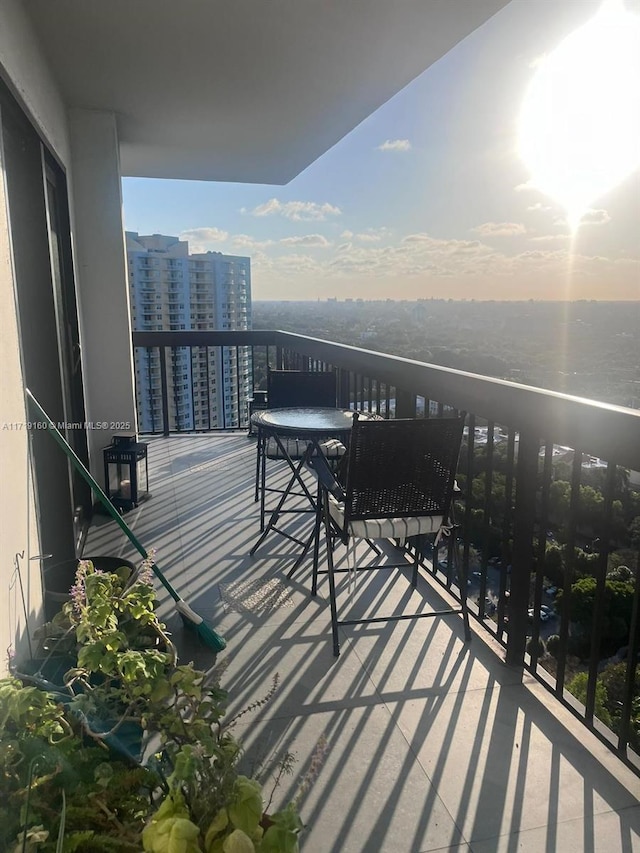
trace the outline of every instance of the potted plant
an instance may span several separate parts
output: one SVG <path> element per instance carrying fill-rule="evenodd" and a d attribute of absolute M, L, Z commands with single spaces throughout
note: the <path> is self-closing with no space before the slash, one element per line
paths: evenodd
<path fill-rule="evenodd" d="M 13 819 L 7 839 L 16 845 L 16 853 L 57 851 L 58 839 L 64 839 L 64 849 L 81 851 L 143 850 L 157 853 L 296 853 L 302 824 L 295 803 L 267 817 L 260 783 L 239 773 L 238 764 L 243 750 L 224 720 L 227 694 L 219 685 L 217 676 L 178 662 L 175 648 L 157 618 L 149 565 L 133 573 L 99 571 L 89 562 L 80 562 L 70 600 L 62 608 L 75 642 L 73 666 L 64 675 L 64 690 L 54 695 L 15 680 L 5 684 L 7 700 L 3 708 L 0 682 L 0 720 L 14 720 L 8 730 L 9 746 L 0 734 L 0 769 L 3 775 L 3 802 L 11 802 Z M 132 726 L 140 737 L 135 749 L 127 740 Z M 99 826 L 92 825 L 93 807 L 100 809 Z M 16 747 L 18 728 L 26 734 Z"/>

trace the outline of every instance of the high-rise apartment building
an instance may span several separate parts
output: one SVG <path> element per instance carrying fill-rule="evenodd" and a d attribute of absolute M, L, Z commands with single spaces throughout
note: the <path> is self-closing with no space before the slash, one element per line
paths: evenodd
<path fill-rule="evenodd" d="M 188 242 L 166 235 L 141 236 L 135 232 L 126 232 L 132 328 L 139 331 L 220 330 L 251 330 L 251 292 L 250 259 L 213 252 L 189 254 Z M 250 347 L 178 347 L 166 352 L 166 368 L 170 430 L 200 430 L 245 426 L 252 371 Z M 162 429 L 162 406 L 160 356 L 157 348 L 137 348 L 135 358 L 139 428 L 142 432 Z"/>

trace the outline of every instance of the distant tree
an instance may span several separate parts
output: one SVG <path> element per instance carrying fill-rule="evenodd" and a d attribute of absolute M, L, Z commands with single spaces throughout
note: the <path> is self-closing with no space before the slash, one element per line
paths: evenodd
<path fill-rule="evenodd" d="M 628 537 L 626 516 L 625 511 L 624 504 L 621 500 L 617 499 L 612 502 L 612 529 L 611 534 L 613 539 L 620 543 L 626 541 Z"/>
<path fill-rule="evenodd" d="M 599 554 L 595 553 L 588 553 L 578 547 L 575 550 L 574 569 L 576 576 L 592 576 L 595 574 L 599 560 Z"/>
<path fill-rule="evenodd" d="M 543 572 L 552 582 L 555 586 L 561 586 L 564 581 L 564 561 L 562 549 L 557 544 L 547 543 L 545 555 L 544 559 Z"/>
<path fill-rule="evenodd" d="M 558 634 L 555 634 L 548 637 L 546 643 L 546 648 L 548 653 L 553 656 L 557 657 L 560 646 L 560 638 Z"/>
<path fill-rule="evenodd" d="M 506 479 L 504 475 L 494 471 L 491 481 L 491 511 L 494 522 L 500 522 L 504 513 L 505 497 L 505 489 Z M 485 502 L 486 472 L 483 472 L 476 476 L 472 482 L 472 497 L 474 506 L 479 507 L 483 507 Z"/>
<path fill-rule="evenodd" d="M 581 522 L 592 527 L 596 527 L 602 516 L 602 511 L 604 500 L 602 493 L 591 486 L 581 486 L 579 500 L 579 516 Z"/>
<path fill-rule="evenodd" d="M 614 498 L 625 498 L 629 488 L 630 473 L 628 469 L 617 466 L 614 483 Z M 604 494 L 607 477 L 607 468 L 599 467 L 587 471 L 585 476 L 588 476 L 590 484 Z"/>
<path fill-rule="evenodd" d="M 569 512 L 570 502 L 571 487 L 570 483 L 564 480 L 556 480 L 550 484 L 549 499 L 549 506 L 552 517 L 562 524 L 567 517 Z"/>
<path fill-rule="evenodd" d="M 566 461 L 559 461 L 554 466 L 553 477 L 554 481 L 562 481 L 570 483 L 572 475 L 572 462 Z"/>
<path fill-rule="evenodd" d="M 601 681 L 596 681 L 595 704 L 594 712 L 596 717 L 607 726 L 611 729 L 612 723 L 612 719 L 607 707 L 607 690 Z M 567 688 L 582 704 L 586 706 L 587 697 L 588 673 L 579 673 L 568 683 Z"/>
<path fill-rule="evenodd" d="M 640 514 L 640 490 L 635 490 L 633 491 L 629 491 L 626 502 L 628 510 L 629 517 L 633 518 L 634 517 Z"/>
<path fill-rule="evenodd" d="M 607 691 L 610 710 L 615 713 L 614 709 L 623 705 L 625 700 L 627 688 L 627 663 L 623 661 L 608 665 L 603 671 L 600 677 Z M 634 676 L 635 688 L 635 693 L 640 695 L 640 669 L 636 668 Z"/>
<path fill-rule="evenodd" d="M 627 666 L 626 661 L 607 665 L 599 677 L 606 690 L 607 695 L 606 706 L 612 718 L 612 728 L 614 732 L 618 733 L 627 690 Z M 632 701 L 631 716 L 630 742 L 633 749 L 639 753 L 640 739 L 640 670 L 636 667 L 634 675 L 634 693 Z"/>
<path fill-rule="evenodd" d="M 613 651 L 628 640 L 634 593 L 634 584 L 625 582 L 605 580 L 604 611 L 601 626 L 601 635 L 604 648 Z M 592 576 L 579 580 L 571 586 L 570 618 L 579 628 L 583 636 L 588 637 L 592 634 L 596 595 L 596 580 Z M 560 608 L 564 592 L 559 589 L 556 606 Z"/>
<path fill-rule="evenodd" d="M 619 566 L 622 565 L 626 566 L 634 570 L 638 559 L 638 552 L 634 549 L 626 549 L 622 548 L 611 552 L 608 557 L 607 572 L 611 572 Z"/>
<path fill-rule="evenodd" d="M 537 649 L 537 657 L 540 658 L 544 657 L 547 651 L 547 648 L 544 641 L 540 638 L 538 638 L 535 644 L 533 638 L 529 638 L 526 645 L 526 650 L 529 655 L 533 655 L 535 650 Z"/>
<path fill-rule="evenodd" d="M 629 582 L 633 581 L 633 574 L 627 566 L 619 565 L 617 567 L 607 572 L 606 576 L 608 580 L 625 582 Z"/>

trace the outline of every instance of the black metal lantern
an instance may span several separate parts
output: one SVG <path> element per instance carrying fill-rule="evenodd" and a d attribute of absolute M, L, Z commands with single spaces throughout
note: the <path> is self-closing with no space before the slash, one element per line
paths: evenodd
<path fill-rule="evenodd" d="M 111 445 L 103 449 L 104 463 L 105 489 L 106 494 L 115 506 L 124 511 L 132 509 L 148 496 L 148 475 L 147 444 L 136 441 L 135 437 L 129 436 L 114 436 Z"/>

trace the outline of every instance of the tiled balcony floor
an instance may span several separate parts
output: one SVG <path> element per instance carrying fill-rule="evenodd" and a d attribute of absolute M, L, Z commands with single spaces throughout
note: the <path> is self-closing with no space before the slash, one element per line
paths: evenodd
<path fill-rule="evenodd" d="M 301 843 L 304 853 L 418 853 L 422 851 L 524 851 L 554 853 L 640 851 L 640 781 L 539 684 L 505 666 L 502 649 L 475 623 L 473 643 L 465 645 L 460 616 L 344 628 L 340 658 L 333 658 L 325 575 L 316 600 L 309 597 L 310 561 L 288 581 L 297 546 L 273 533 L 253 559 L 247 555 L 258 533 L 258 512 L 253 500 L 255 444 L 242 433 L 150 439 L 150 484 L 153 498 L 125 516 L 146 548 L 156 547 L 158 563 L 182 596 L 227 639 L 228 649 L 217 658 L 228 662 L 222 685 L 230 692 L 230 714 L 265 695 L 277 673 L 281 682 L 273 698 L 257 712 L 243 716 L 236 729 L 246 745 L 248 764 L 260 758 L 268 769 L 285 750 L 296 754 L 295 771 L 277 789 L 274 805 L 293 797 L 321 734 L 327 737 L 328 751 L 320 773 L 300 807 L 307 830 Z M 363 573 L 352 596 L 353 608 L 389 613 L 395 600 L 418 610 L 443 607 L 442 592 L 423 580 L 414 594 L 396 573 Z M 102 518 L 91 531 L 85 554 L 114 554 L 135 559 L 135 553 L 113 521 Z M 212 664 L 212 653 L 196 644 L 173 614 L 168 597 L 161 591 L 161 614 L 172 630 L 186 660 L 194 658 L 203 669 Z M 341 601 L 348 597 L 347 575 L 341 575 Z M 290 517 L 290 523 L 310 524 L 310 517 Z"/>

